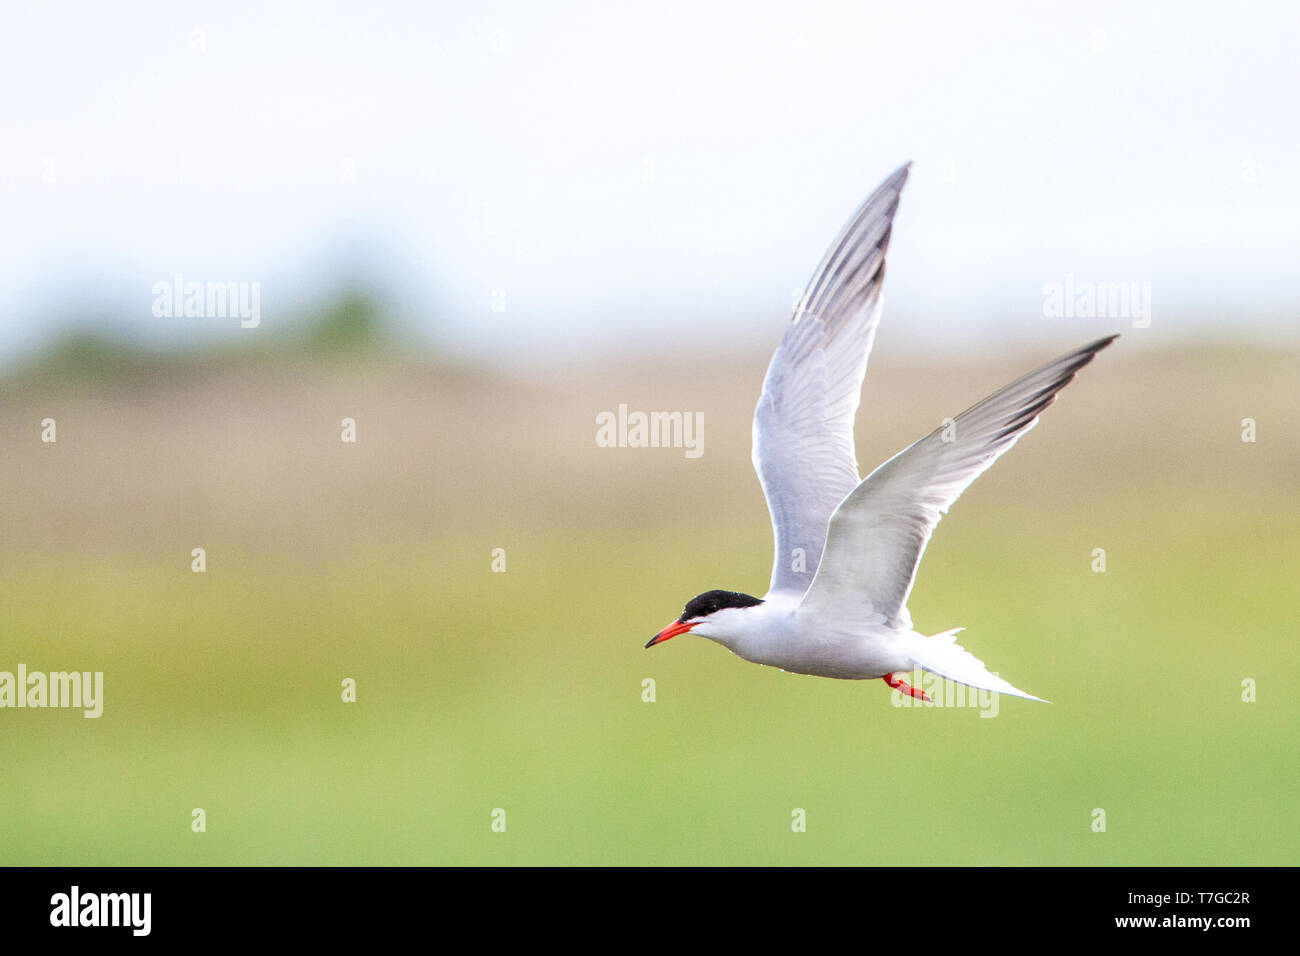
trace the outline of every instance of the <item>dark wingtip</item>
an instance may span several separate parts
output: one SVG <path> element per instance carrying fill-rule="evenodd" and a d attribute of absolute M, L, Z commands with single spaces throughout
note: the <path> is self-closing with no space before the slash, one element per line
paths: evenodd
<path fill-rule="evenodd" d="M 1114 341 L 1120 337 L 1120 333 L 1115 333 L 1094 341 L 1080 348 L 1076 354 L 1083 357 L 1083 361 L 1079 363 L 1077 370 L 1090 363 L 1095 356 L 1102 350 L 1110 346 Z"/>

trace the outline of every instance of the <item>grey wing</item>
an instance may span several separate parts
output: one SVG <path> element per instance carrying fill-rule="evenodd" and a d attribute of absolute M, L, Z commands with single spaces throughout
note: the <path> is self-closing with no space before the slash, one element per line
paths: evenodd
<path fill-rule="evenodd" d="M 775 551 L 770 590 L 805 592 L 816 573 L 826 538 L 827 521 L 838 504 L 859 483 L 853 433 L 853 427 L 868 356 L 880 315 L 885 258 L 901 190 L 908 177 L 910 162 L 892 174 L 854 213 L 824 257 L 802 297 L 790 325 L 772 359 L 755 412 L 753 430 L 753 462 L 766 497 L 774 527 Z"/>
<path fill-rule="evenodd" d="M 912 628 L 906 605 L 924 549 L 936 525 L 961 493 L 1037 422 L 1038 416 L 1083 366 L 1118 336 L 1109 336 L 1078 349 L 1004 387 L 878 467 L 843 502 L 832 516 L 821 566 L 801 606 L 824 613 L 850 613 L 858 620 L 872 619 L 895 628 Z"/>

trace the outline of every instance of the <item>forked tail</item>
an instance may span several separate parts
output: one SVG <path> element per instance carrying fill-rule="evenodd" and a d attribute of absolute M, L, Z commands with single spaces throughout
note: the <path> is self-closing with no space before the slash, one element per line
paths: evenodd
<path fill-rule="evenodd" d="M 1039 698 L 1020 690 L 998 676 L 987 671 L 982 662 L 955 642 L 955 635 L 965 628 L 957 628 L 928 637 L 918 634 L 908 648 L 910 662 L 924 670 L 929 671 L 954 682 L 977 688 L 1032 700 L 1046 702 Z"/>

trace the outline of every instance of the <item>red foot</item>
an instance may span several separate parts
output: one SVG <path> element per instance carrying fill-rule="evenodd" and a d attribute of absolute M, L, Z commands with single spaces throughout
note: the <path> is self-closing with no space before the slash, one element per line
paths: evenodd
<path fill-rule="evenodd" d="M 882 678 L 888 685 L 891 689 L 898 689 L 914 698 L 918 698 L 925 702 L 931 702 L 931 699 L 925 691 L 911 686 L 906 680 L 891 674 L 887 675 Z"/>

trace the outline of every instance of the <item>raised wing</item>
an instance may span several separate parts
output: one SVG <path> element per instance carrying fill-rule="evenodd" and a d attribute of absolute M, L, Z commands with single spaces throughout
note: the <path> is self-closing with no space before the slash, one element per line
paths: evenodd
<path fill-rule="evenodd" d="M 816 270 L 772 359 L 753 421 L 753 462 L 769 506 L 775 534 L 775 551 L 770 590 L 804 593 L 815 576 L 826 538 L 827 523 L 834 509 L 859 482 L 853 434 L 853 427 L 866 365 L 880 314 L 885 257 L 901 190 L 908 177 L 910 163 L 893 173 L 858 209 L 848 221 Z"/>
<path fill-rule="evenodd" d="M 1071 352 L 999 390 L 875 469 L 842 503 L 832 516 L 820 568 L 800 607 L 824 613 L 874 619 L 896 628 L 912 628 L 906 604 L 922 554 L 936 525 L 961 493 L 1037 422 L 1038 416 L 1084 365 L 1119 336 L 1110 336 Z"/>

